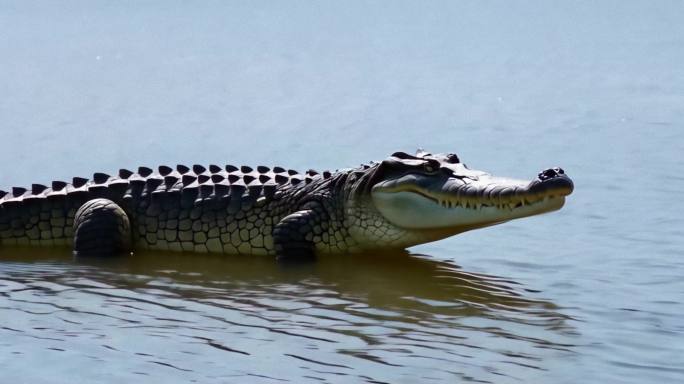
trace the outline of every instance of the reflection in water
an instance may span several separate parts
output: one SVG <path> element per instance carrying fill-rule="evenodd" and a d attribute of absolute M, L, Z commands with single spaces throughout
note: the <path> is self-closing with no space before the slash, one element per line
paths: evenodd
<path fill-rule="evenodd" d="M 389 382 L 455 378 L 485 382 L 513 381 L 543 374 L 546 354 L 571 354 L 573 333 L 565 318 L 552 303 L 532 298 L 519 284 L 499 277 L 466 272 L 451 264 L 420 255 L 396 254 L 321 257 L 316 263 L 292 266 L 276 264 L 271 258 L 151 253 L 112 259 L 72 260 L 68 252 L 3 249 L 0 267 L 0 318 L 11 319 L 0 326 L 0 356 L 10 356 L 16 378 L 27 375 L 18 359 L 35 362 L 31 357 L 47 355 L 44 366 L 49 372 L 114 382 L 143 375 L 156 379 L 221 380 L 241 377 L 251 382 L 298 381 L 304 378 L 312 382 Z M 102 377 L 102 367 L 119 367 L 108 374 Z"/>

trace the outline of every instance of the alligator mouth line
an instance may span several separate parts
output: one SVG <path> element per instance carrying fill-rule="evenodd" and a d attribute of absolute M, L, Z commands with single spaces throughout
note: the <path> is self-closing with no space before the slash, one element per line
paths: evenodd
<path fill-rule="evenodd" d="M 515 209 L 540 203 L 544 203 L 557 196 L 548 196 L 532 201 L 527 201 L 524 199 L 517 202 L 501 203 L 497 204 L 491 203 L 467 202 L 444 200 L 439 200 L 432 198 L 430 199 L 444 208 L 451 209 L 462 208 L 476 210 L 480 210 L 484 208 L 496 208 L 500 210 L 507 210 L 512 211 Z"/>
<path fill-rule="evenodd" d="M 565 196 L 563 193 L 546 193 L 542 196 L 536 195 L 520 196 L 512 198 L 507 202 L 503 201 L 497 202 L 491 200 L 492 197 L 496 198 L 499 194 L 495 194 L 484 202 L 476 196 L 467 200 L 462 200 L 457 197 L 449 196 L 450 197 L 442 196 L 436 197 L 416 188 L 399 188 L 390 192 L 408 192 L 417 194 L 427 199 L 444 208 L 453 209 L 460 208 L 465 209 L 480 210 L 484 208 L 496 208 L 500 210 L 505 210 L 512 211 L 516 209 L 541 203 L 545 203 L 552 199 L 561 198 Z"/>

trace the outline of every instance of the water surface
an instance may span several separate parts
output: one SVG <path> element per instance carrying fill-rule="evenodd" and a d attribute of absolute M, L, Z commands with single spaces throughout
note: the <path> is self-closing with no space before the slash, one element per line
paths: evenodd
<path fill-rule="evenodd" d="M 517 283 L 500 277 L 463 271 L 456 265 L 420 255 L 396 254 L 321 258 L 313 265 L 278 265 L 270 259 L 203 255 L 142 254 L 115 260 L 73 261 L 67 251 L 45 253 L 14 250 L 14 257 L 5 259 L 0 277 L 3 301 L 2 356 L 12 356 L 9 377 L 20 380 L 52 382 L 39 371 L 27 370 L 38 358 L 47 369 L 65 373 L 77 367 L 79 375 L 116 382 L 145 378 L 206 382 L 241 378 L 249 382 L 289 381 L 306 382 L 389 382 L 486 378 L 496 381 L 497 376 L 520 379 L 545 370 L 545 355 L 573 356 L 575 330 L 554 303 L 536 298 Z"/>

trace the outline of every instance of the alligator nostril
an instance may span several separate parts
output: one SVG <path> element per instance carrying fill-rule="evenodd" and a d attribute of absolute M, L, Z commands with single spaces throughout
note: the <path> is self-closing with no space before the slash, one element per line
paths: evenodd
<path fill-rule="evenodd" d="M 568 195 L 573 192 L 574 186 L 572 181 L 561 168 L 555 167 L 557 168 L 550 168 L 543 171 L 538 174 L 538 178 L 530 183 L 528 187 L 528 191 L 537 194 L 542 194 L 545 196 L 552 196 L 559 195 L 563 196 Z"/>
<path fill-rule="evenodd" d="M 538 174 L 539 179 L 543 181 L 545 180 L 554 178 L 564 174 L 564 172 L 561 168 L 557 167 L 545 170 Z"/>

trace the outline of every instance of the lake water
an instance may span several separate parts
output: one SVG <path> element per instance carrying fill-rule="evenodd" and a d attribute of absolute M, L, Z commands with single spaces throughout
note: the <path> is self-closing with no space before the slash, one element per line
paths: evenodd
<path fill-rule="evenodd" d="M 550 166 L 563 166 L 577 187 L 562 211 L 476 231 L 410 249 L 410 254 L 323 257 L 312 265 L 283 267 L 268 258 L 152 253 L 109 260 L 75 260 L 64 250 L 0 249 L 0 382 L 42 383 L 105 382 L 293 383 L 414 383 L 447 382 L 526 383 L 671 383 L 684 381 L 684 206 L 680 197 L 684 186 L 684 4 L 677 1 L 535 2 L 260 2 L 58 2 L 2 1 L 0 11 L 0 189 L 141 165 L 212 163 L 281 165 L 302 170 L 343 168 L 421 147 L 433 152 L 456 152 L 470 167 L 525 179 Z"/>

